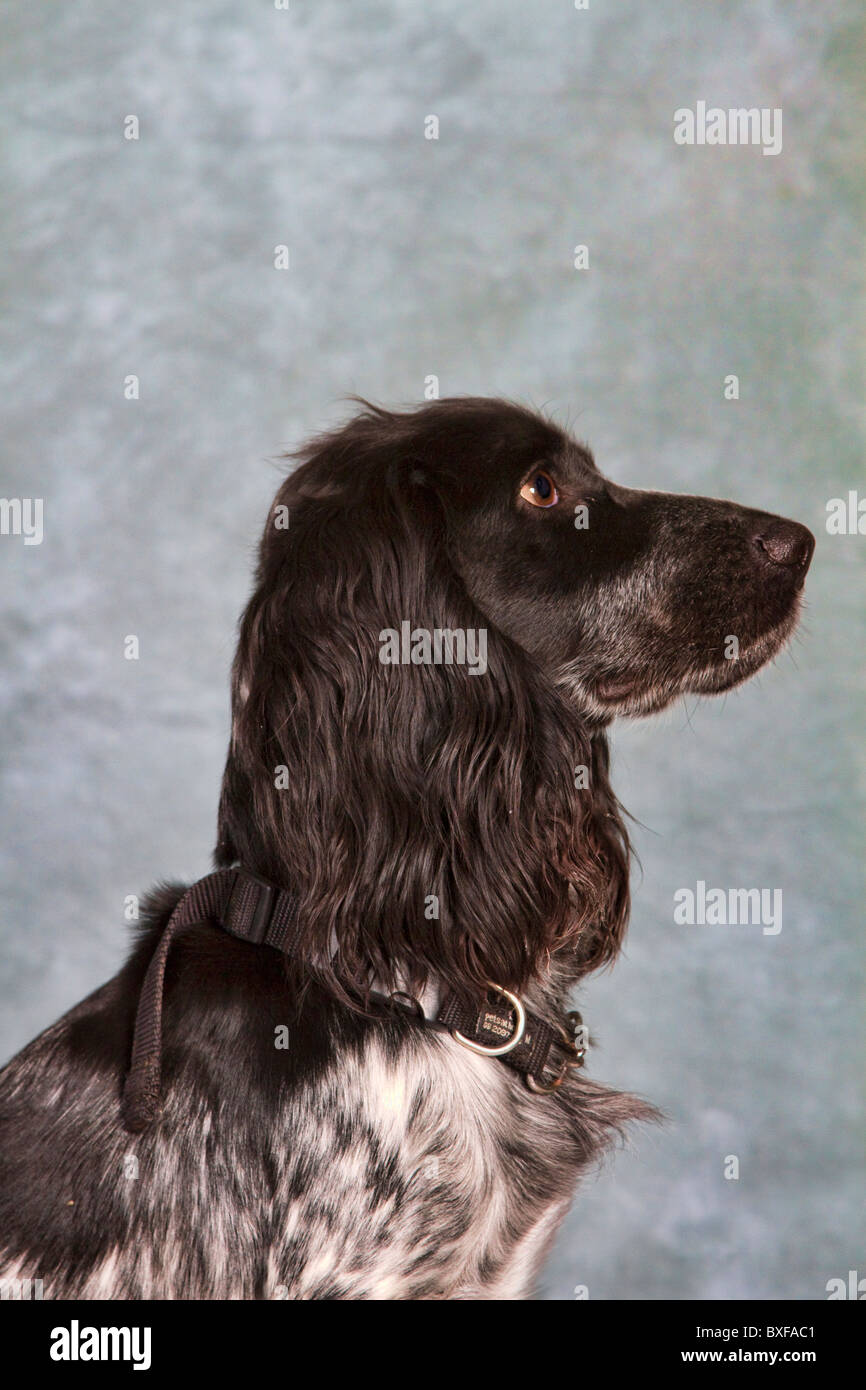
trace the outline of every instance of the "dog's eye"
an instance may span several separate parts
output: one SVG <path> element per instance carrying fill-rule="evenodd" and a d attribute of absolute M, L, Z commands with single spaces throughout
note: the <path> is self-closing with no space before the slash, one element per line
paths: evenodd
<path fill-rule="evenodd" d="M 549 474 L 543 470 L 539 470 L 525 483 L 520 492 L 520 497 L 537 507 L 548 508 L 554 506 L 559 500 L 559 495 L 555 483 Z"/>

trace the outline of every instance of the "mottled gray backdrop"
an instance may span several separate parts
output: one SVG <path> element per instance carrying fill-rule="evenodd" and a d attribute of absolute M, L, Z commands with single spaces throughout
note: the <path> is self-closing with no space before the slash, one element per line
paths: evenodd
<path fill-rule="evenodd" d="M 227 674 L 255 542 L 280 473 L 278 453 L 339 416 L 349 391 L 392 404 L 418 401 L 432 375 L 443 393 L 503 393 L 546 408 L 592 443 L 602 468 L 626 484 L 723 495 L 801 519 L 819 536 L 804 623 L 793 649 L 742 691 L 614 732 L 615 783 L 636 824 L 635 906 L 626 957 L 586 989 L 585 1012 L 601 1042 L 591 1072 L 655 1099 L 670 1117 L 664 1129 L 640 1133 L 579 1196 L 546 1270 L 545 1296 L 568 1300 L 584 1284 L 592 1298 L 824 1298 L 827 1279 L 866 1269 L 860 1202 L 861 924 L 864 537 L 826 534 L 825 503 L 859 486 L 863 495 L 863 6 L 838 0 L 595 0 L 582 12 L 569 0 L 291 0 L 285 12 L 268 0 L 53 3 L 3 4 L 2 496 L 44 498 L 44 543 L 0 535 L 4 603 L 2 681 L 2 1054 L 11 1053 L 117 967 L 124 955 L 123 898 L 162 876 L 195 878 L 208 869 L 228 723 Z M 696 103 L 783 108 L 783 151 L 674 145 L 672 112 Z M 675 926 L 673 892 L 696 884 L 783 889 L 783 929 Z M 724 400 L 724 376 L 739 375 L 740 400 Z M 139 636 L 140 660 L 124 660 L 125 635 Z M 589 247 L 589 269 L 573 268 L 575 245 Z M 140 139 L 124 139 L 126 116 L 138 116 Z M 290 269 L 273 267 L 277 245 L 289 247 Z M 124 399 L 127 376 L 140 378 L 140 399 Z M 725 1180 L 726 1155 L 739 1157 L 739 1179 Z M 439 140 L 424 138 L 429 115 L 439 117 Z"/>

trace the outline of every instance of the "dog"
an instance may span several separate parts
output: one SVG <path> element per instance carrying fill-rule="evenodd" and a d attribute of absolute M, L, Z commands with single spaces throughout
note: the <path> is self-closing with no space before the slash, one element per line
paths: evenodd
<path fill-rule="evenodd" d="M 278 492 L 261 541 L 254 592 L 242 618 L 232 678 L 232 728 L 218 814 L 215 875 L 290 903 L 291 954 L 192 915 L 153 977 L 154 956 L 187 899 L 184 884 L 162 885 L 147 898 L 132 954 L 121 972 L 24 1049 L 0 1074 L 3 1280 L 40 1279 L 46 1299 L 520 1299 L 532 1296 L 540 1267 L 582 1175 L 649 1105 L 588 1079 L 569 997 L 582 978 L 617 957 L 629 911 L 629 840 L 609 778 L 607 727 L 615 717 L 650 715 L 685 694 L 710 695 L 736 687 L 776 655 L 794 629 L 815 540 L 803 525 L 726 501 L 635 490 L 606 480 L 585 448 L 540 414 L 498 399 L 452 398 L 396 413 L 360 401 L 349 423 L 308 443 Z M 122 1094 L 156 1006 L 162 1030 L 144 1038 L 144 1068 L 162 1067 L 150 1114 L 125 1123 Z M 562 1038 L 545 1062 L 514 1069 L 517 1037 L 531 1051 L 535 1037 Z M 435 1025 L 444 998 L 469 1027 Z"/>

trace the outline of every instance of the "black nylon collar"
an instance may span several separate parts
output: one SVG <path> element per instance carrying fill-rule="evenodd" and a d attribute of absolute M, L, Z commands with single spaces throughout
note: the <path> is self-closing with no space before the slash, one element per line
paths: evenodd
<path fill-rule="evenodd" d="M 136 1134 L 149 1128 L 158 1114 L 160 1095 L 163 987 L 168 951 L 179 929 L 209 920 L 243 941 L 269 946 L 293 958 L 300 947 L 297 897 L 242 868 L 219 870 L 195 882 L 179 900 L 163 931 L 146 972 L 137 1007 L 130 1068 L 123 1090 L 122 1113 L 125 1129 Z M 571 1066 L 581 1066 L 585 1055 L 580 1014 L 569 1013 L 562 1024 L 553 1026 L 525 1010 L 517 997 L 491 982 L 486 1000 L 472 1007 L 450 992 L 443 997 L 435 1018 L 427 1018 L 419 1002 L 399 992 L 389 996 L 370 992 L 369 1001 L 391 1012 L 396 1009 L 419 1024 L 447 1032 L 465 1047 L 501 1061 L 523 1075 L 531 1090 L 547 1093 L 557 1088 Z M 545 1071 L 555 1047 L 562 1054 L 554 1074 L 546 1078 Z"/>

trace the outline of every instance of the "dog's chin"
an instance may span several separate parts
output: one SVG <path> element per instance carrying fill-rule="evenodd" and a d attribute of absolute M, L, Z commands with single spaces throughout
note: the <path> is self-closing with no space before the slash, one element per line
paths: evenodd
<path fill-rule="evenodd" d="M 753 640 L 733 658 L 714 663 L 706 669 L 695 673 L 682 692 L 708 696 L 723 693 L 742 684 L 775 658 L 785 645 L 795 629 L 799 614 L 798 604 L 784 619 Z"/>
<path fill-rule="evenodd" d="M 659 676 L 649 671 L 613 672 L 590 681 L 577 668 L 577 663 L 562 670 L 556 681 L 594 722 L 607 723 L 618 717 L 642 717 L 660 712 L 685 695 L 712 696 L 736 688 L 754 675 L 778 654 L 792 634 L 797 624 L 799 605 L 795 605 L 785 618 L 752 640 L 729 659 L 717 659 L 674 675 Z"/>
<path fill-rule="evenodd" d="M 682 692 L 678 684 L 663 687 L 646 676 L 618 674 L 598 680 L 587 680 L 572 665 L 561 670 L 556 678 L 556 683 L 590 723 L 601 726 L 608 724 L 616 717 L 640 717 L 658 712 L 676 699 Z"/>

